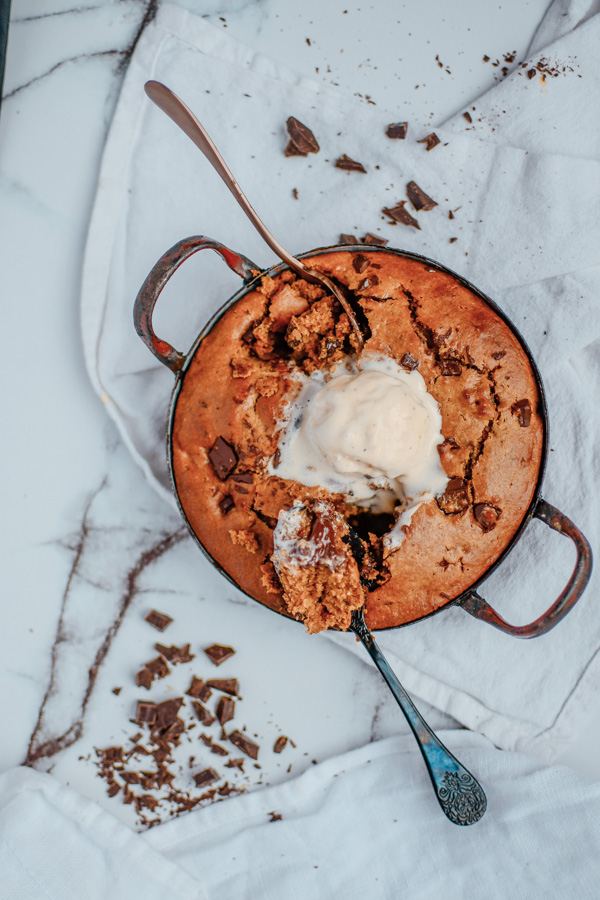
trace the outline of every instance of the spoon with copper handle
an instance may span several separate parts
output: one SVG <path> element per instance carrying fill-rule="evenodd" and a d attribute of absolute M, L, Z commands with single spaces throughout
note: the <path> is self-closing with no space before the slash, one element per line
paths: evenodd
<path fill-rule="evenodd" d="M 366 624 L 362 609 L 353 611 L 350 628 L 363 644 L 394 696 L 406 718 L 417 741 L 430 776 L 438 802 L 448 819 L 455 824 L 464 826 L 474 824 L 484 815 L 487 805 L 486 795 L 477 780 L 454 756 L 444 745 L 424 720 L 382 653 Z"/>
<path fill-rule="evenodd" d="M 249 202 L 214 143 L 198 119 L 181 99 L 162 83 L 150 79 L 145 85 L 146 94 L 193 142 L 201 151 L 214 168 L 265 242 L 288 267 L 303 279 L 314 284 L 319 284 L 336 298 L 346 313 L 356 336 L 359 351 L 364 347 L 364 340 L 352 308 L 340 289 L 327 276 L 316 270 L 305 266 L 302 262 L 285 250 L 266 227 Z"/>

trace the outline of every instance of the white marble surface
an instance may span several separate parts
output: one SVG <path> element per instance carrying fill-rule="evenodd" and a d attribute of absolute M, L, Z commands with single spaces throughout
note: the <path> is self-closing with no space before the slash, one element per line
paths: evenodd
<path fill-rule="evenodd" d="M 134 825 L 134 810 L 110 799 L 93 763 L 93 748 L 121 742 L 136 731 L 129 721 L 140 693 L 133 681 L 136 669 L 153 655 L 153 642 L 190 643 L 197 658 L 151 689 L 151 700 L 180 695 L 192 674 L 240 678 L 243 696 L 234 724 L 246 725 L 263 746 L 259 770 L 246 765 L 245 785 L 273 783 L 318 761 L 365 742 L 407 728 L 376 672 L 323 638 L 308 638 L 300 627 L 257 607 L 240 605 L 236 593 L 216 575 L 198 585 L 194 563 L 198 552 L 176 516 L 153 492 L 132 463 L 87 381 L 80 344 L 78 304 L 82 256 L 101 152 L 123 72 L 139 31 L 154 9 L 153 0 L 83 0 L 24 0 L 14 3 L 0 127 L 1 228 L 5 303 L 5 476 L 3 480 L 3 634 L 0 679 L 12 720 L 0 745 L 0 770 L 31 760 L 76 786 Z M 312 77 L 334 83 L 398 109 L 398 117 L 438 123 L 491 85 L 500 72 L 481 60 L 515 50 L 520 59 L 547 5 L 546 0 L 510 1 L 494 8 L 471 0 L 449 8 L 442 0 L 355 6 L 347 2 L 211 0 L 200 4 L 182 3 L 255 48 Z M 600 736 L 600 711 L 595 711 L 588 733 L 580 733 L 564 760 L 598 778 L 600 767 L 588 739 Z M 203 659 L 202 648 L 213 642 L 234 644 L 237 655 L 218 671 Z M 172 615 L 176 622 L 161 637 L 142 620 L 152 606 Z M 276 757 L 269 749 L 278 734 L 287 733 L 297 744 Z M 434 727 L 448 722 L 447 716 L 421 705 Z"/>

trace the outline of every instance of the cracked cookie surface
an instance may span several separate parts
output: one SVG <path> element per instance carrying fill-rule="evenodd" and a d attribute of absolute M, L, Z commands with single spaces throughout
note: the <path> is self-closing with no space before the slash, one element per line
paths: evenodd
<path fill-rule="evenodd" d="M 444 605 L 472 586 L 510 543 L 532 500 L 542 456 L 544 435 L 536 379 L 520 342 L 503 320 L 453 276 L 388 251 L 362 249 L 360 253 L 334 251 L 306 260 L 344 287 L 364 327 L 364 353 L 384 354 L 409 369 L 418 368 L 443 415 L 440 459 L 450 481 L 444 494 L 418 507 L 399 547 L 386 550 L 383 535 L 392 523 L 375 523 L 343 497 L 267 474 L 267 461 L 277 459 L 278 425 L 285 406 L 299 388 L 293 372 L 326 369 L 355 351 L 354 338 L 347 316 L 334 299 L 286 271 L 247 293 L 218 321 L 200 345 L 186 373 L 177 403 L 173 432 L 173 472 L 181 503 L 193 530 L 214 559 L 248 594 L 280 612 L 286 612 L 280 581 L 272 565 L 273 533 L 280 510 L 288 510 L 299 500 L 326 501 L 353 526 L 361 520 L 363 537 L 372 547 L 373 573 L 366 583 L 366 618 L 370 628 L 385 628 L 411 621 Z M 217 473 L 209 455 L 220 437 L 231 449 L 233 468 Z"/>

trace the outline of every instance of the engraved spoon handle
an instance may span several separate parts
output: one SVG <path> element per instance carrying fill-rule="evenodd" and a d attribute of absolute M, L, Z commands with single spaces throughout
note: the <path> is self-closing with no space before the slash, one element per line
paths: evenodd
<path fill-rule="evenodd" d="M 388 685 L 406 718 L 418 743 L 434 787 L 437 799 L 443 811 L 450 821 L 458 825 L 471 825 L 478 821 L 486 811 L 487 801 L 484 791 L 474 777 L 453 755 L 442 743 L 423 719 L 382 653 L 366 625 L 362 609 L 352 613 L 352 623 L 350 628 L 360 640 Z"/>
<path fill-rule="evenodd" d="M 198 119 L 181 99 L 162 83 L 152 80 L 145 83 L 145 93 L 193 142 L 201 151 L 212 165 L 245 213 L 267 244 L 294 272 L 304 279 L 313 283 L 322 283 L 322 279 L 285 250 L 266 227 L 251 205 L 210 137 Z"/>

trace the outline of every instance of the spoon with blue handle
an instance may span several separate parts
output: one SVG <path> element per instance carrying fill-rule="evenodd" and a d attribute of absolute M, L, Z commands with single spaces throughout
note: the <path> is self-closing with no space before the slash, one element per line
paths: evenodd
<path fill-rule="evenodd" d="M 405 716 L 418 743 L 430 776 L 438 802 L 447 818 L 455 824 L 464 826 L 473 824 L 484 816 L 487 805 L 486 795 L 477 780 L 453 755 L 443 744 L 423 719 L 379 648 L 365 622 L 363 610 L 353 610 L 350 628 L 363 644 L 391 691 Z"/>

